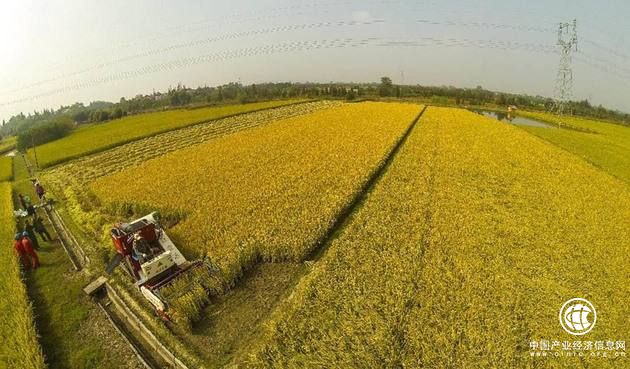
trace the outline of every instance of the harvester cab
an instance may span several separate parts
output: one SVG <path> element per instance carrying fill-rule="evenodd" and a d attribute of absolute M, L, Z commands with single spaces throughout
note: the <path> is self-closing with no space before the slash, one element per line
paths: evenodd
<path fill-rule="evenodd" d="M 110 234 L 117 253 L 124 261 L 123 266 L 128 273 L 136 280 L 139 285 L 157 276 L 161 276 L 168 271 L 175 272 L 178 267 L 185 268 L 188 262 L 161 227 L 157 213 L 155 212 L 129 223 L 117 223 L 111 230 Z"/>

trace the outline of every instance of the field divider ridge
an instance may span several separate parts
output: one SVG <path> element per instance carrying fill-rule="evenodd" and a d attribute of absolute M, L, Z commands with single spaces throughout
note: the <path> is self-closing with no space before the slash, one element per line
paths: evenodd
<path fill-rule="evenodd" d="M 342 210 L 328 230 L 318 241 L 313 249 L 304 260 L 310 262 L 314 262 L 318 260 L 322 257 L 331 241 L 340 229 L 342 229 L 356 209 L 363 201 L 367 195 L 378 181 L 384 174 L 393 161 L 396 155 L 404 144 L 416 126 L 418 122 L 428 107 L 428 105 L 425 105 L 416 117 L 410 124 L 406 131 L 394 145 L 383 161 L 378 165 L 348 205 Z"/>

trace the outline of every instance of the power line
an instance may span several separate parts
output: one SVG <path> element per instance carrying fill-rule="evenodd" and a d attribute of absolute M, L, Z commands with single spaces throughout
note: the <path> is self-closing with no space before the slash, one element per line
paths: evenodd
<path fill-rule="evenodd" d="M 315 13 L 334 14 L 338 13 L 334 8 L 340 5 L 350 5 L 354 0 L 334 0 L 320 2 L 314 1 L 295 3 L 286 6 L 239 11 L 214 17 L 208 17 L 193 21 L 188 21 L 183 24 L 168 26 L 146 34 L 138 36 L 131 40 L 127 40 L 105 47 L 99 47 L 88 50 L 82 50 L 79 55 L 74 55 L 68 58 L 74 60 L 84 55 L 92 55 L 99 54 L 105 56 L 115 51 L 131 48 L 138 48 L 145 42 L 153 42 L 182 34 L 208 30 L 208 28 L 222 28 L 229 25 L 242 24 L 253 24 L 260 21 L 269 20 L 277 18 L 288 19 L 301 15 L 307 15 L 311 16 Z M 403 0 L 363 0 L 361 5 L 390 5 L 403 2 Z M 52 65 L 54 69 L 64 64 L 67 60 L 47 64 L 48 66 Z"/>
<path fill-rule="evenodd" d="M 333 21 L 304 24 L 298 24 L 273 27 L 262 29 L 227 34 L 185 42 L 173 44 L 160 48 L 152 49 L 118 58 L 112 60 L 87 67 L 83 69 L 61 75 L 47 79 L 38 81 L 22 86 L 8 90 L 0 91 L 0 95 L 10 94 L 39 86 L 60 80 L 113 66 L 122 63 L 145 57 L 152 56 L 187 48 L 205 45 L 217 42 L 261 35 L 292 31 L 316 29 L 331 27 L 348 27 L 366 25 L 382 24 L 385 20 L 376 19 L 365 21 Z"/>
<path fill-rule="evenodd" d="M 189 67 L 197 64 L 219 62 L 227 60 L 240 58 L 319 49 L 342 48 L 351 48 L 367 46 L 386 47 L 465 47 L 511 51 L 522 51 L 549 54 L 555 54 L 559 51 L 551 45 L 518 42 L 514 41 L 448 38 L 422 37 L 404 40 L 392 39 L 373 38 L 355 39 L 350 38 L 327 40 L 314 40 L 289 42 L 217 52 L 193 57 L 188 57 L 166 62 L 148 65 L 132 70 L 119 72 L 87 81 L 80 82 L 53 89 L 29 96 L 0 103 L 1 107 L 62 93 L 143 76 L 148 74 L 179 69 Z M 582 54 L 585 58 L 576 58 L 576 60 L 605 72 L 615 74 L 625 78 L 630 78 L 617 70 L 597 62 L 590 62 L 588 55 Z M 298 25 L 278 27 L 251 32 L 268 32 L 295 27 L 318 27 L 331 24 L 357 24 L 350 22 L 327 22 L 308 25 Z M 220 36 L 225 38 L 234 37 L 239 37 L 245 33 Z"/>
<path fill-rule="evenodd" d="M 262 29 L 227 34 L 174 44 L 129 55 L 94 65 L 75 71 L 7 90 L 0 91 L 0 95 L 13 93 L 40 86 L 63 79 L 77 76 L 85 73 L 110 67 L 120 63 L 127 62 L 144 57 L 152 56 L 174 51 L 185 48 L 194 47 L 209 44 L 216 42 L 267 34 L 290 31 L 313 29 L 328 27 L 340 27 L 349 26 L 382 24 L 386 23 L 391 24 L 402 24 L 407 22 L 396 22 L 392 23 L 379 19 L 364 21 L 333 21 L 305 24 L 298 24 L 283 26 L 279 26 Z M 482 27 L 498 29 L 511 29 L 522 31 L 547 32 L 547 29 L 536 27 L 521 25 L 511 25 L 492 23 L 464 22 L 417 20 L 416 23 L 422 23 L 434 25 L 455 25 L 469 27 Z M 291 7 L 279 8 L 274 10 L 287 10 Z"/>
<path fill-rule="evenodd" d="M 617 50 L 607 47 L 595 41 L 588 39 L 581 38 L 581 41 L 596 47 L 597 48 L 615 56 L 625 60 L 629 60 L 630 58 L 627 54 L 622 53 Z"/>
<path fill-rule="evenodd" d="M 387 47 L 426 47 L 430 46 L 487 48 L 503 50 L 518 50 L 542 53 L 555 53 L 553 47 L 545 45 L 493 40 L 480 40 L 458 39 L 453 38 L 441 39 L 429 37 L 423 37 L 418 39 L 406 40 L 386 40 L 378 38 L 355 39 L 349 38 L 342 39 L 298 41 L 224 51 L 193 57 L 188 57 L 166 62 L 153 64 L 129 71 L 119 72 L 87 81 L 75 83 L 29 96 L 0 103 L 0 106 L 6 106 L 85 88 L 95 87 L 99 85 L 138 77 L 154 73 L 175 70 L 199 64 L 218 62 L 247 57 L 321 49 L 344 48 L 352 48 L 368 46 Z"/>
<path fill-rule="evenodd" d="M 515 25 L 495 23 L 481 22 L 472 22 L 450 21 L 437 21 L 422 19 L 420 19 L 415 22 L 420 23 L 434 25 L 449 26 L 472 27 L 483 28 L 502 29 L 500 30 L 509 29 L 518 31 L 548 33 L 552 29 L 541 27 L 530 26 L 524 25 Z"/>

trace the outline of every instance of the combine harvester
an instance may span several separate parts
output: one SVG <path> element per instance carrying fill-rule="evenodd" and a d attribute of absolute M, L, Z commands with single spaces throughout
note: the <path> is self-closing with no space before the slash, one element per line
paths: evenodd
<path fill-rule="evenodd" d="M 223 289 L 222 281 L 218 274 L 218 269 L 203 260 L 187 261 L 160 225 L 158 212 L 154 212 L 129 223 L 117 223 L 111 230 L 110 234 L 116 253 L 106 270 L 109 275 L 119 264 L 134 281 L 135 286 L 150 303 L 158 315 L 165 321 L 174 321 L 188 325 L 197 318 L 198 310 L 209 301 L 209 294 L 218 293 Z M 84 289 L 87 294 L 92 295 L 101 290 L 107 281 L 106 277 L 100 277 Z"/>
<path fill-rule="evenodd" d="M 158 316 L 166 322 L 172 321 L 189 329 L 193 321 L 199 318 L 202 310 L 209 301 L 210 295 L 221 293 L 223 289 L 223 282 L 219 275 L 218 269 L 205 260 L 187 261 L 160 225 L 158 213 L 154 212 L 129 223 L 117 223 L 109 232 L 116 254 L 107 267 L 106 272 L 110 275 L 119 264 L 134 282 L 134 285 L 151 305 Z M 83 289 L 85 293 L 96 298 L 96 302 L 109 318 L 111 322 L 134 349 L 138 357 L 147 368 L 171 367 L 182 369 L 189 369 L 142 321 L 130 308 L 117 289 L 111 285 L 105 276 L 101 276 Z"/>

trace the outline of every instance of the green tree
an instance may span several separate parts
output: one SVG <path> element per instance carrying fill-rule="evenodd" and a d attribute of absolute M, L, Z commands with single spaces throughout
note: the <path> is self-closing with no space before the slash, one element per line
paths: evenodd
<path fill-rule="evenodd" d="M 117 108 L 113 111 L 112 116 L 112 118 L 115 119 L 121 118 L 123 116 L 123 112 L 121 108 Z"/>
<path fill-rule="evenodd" d="M 390 77 L 381 77 L 381 83 L 379 87 L 379 95 L 382 96 L 390 96 L 392 95 L 393 87 L 393 83 Z"/>

